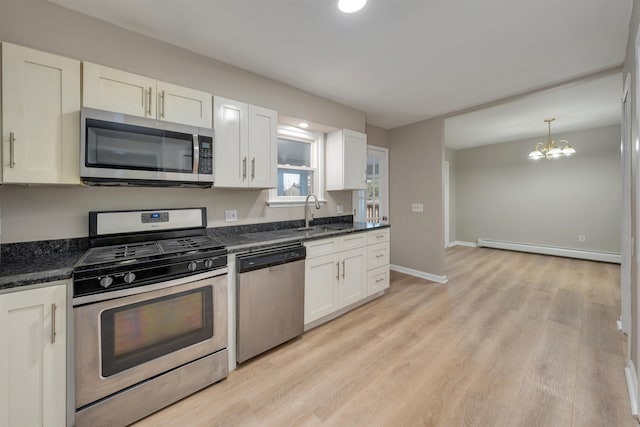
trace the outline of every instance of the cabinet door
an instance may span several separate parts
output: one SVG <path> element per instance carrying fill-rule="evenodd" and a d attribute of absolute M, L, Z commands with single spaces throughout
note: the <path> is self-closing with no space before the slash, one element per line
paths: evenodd
<path fill-rule="evenodd" d="M 357 190 L 366 189 L 366 175 L 367 159 L 366 134 L 345 129 L 343 130 L 335 131 L 328 134 L 326 145 L 326 180 L 327 190 Z"/>
<path fill-rule="evenodd" d="M 64 426 L 66 407 L 66 285 L 60 281 L 60 285 L 0 295 L 0 377 L 0 426 Z"/>
<path fill-rule="evenodd" d="M 214 128 L 215 132 L 214 173 L 214 185 L 220 187 L 247 187 L 249 167 L 248 160 L 248 104 L 220 97 L 214 97 Z"/>
<path fill-rule="evenodd" d="M 276 111 L 270 110 L 265 108 L 249 105 L 248 110 L 249 115 L 248 119 L 249 127 L 249 154 L 250 172 L 249 186 L 255 188 L 275 188 L 277 185 L 277 125 L 278 119 Z"/>
<path fill-rule="evenodd" d="M 311 259 L 307 259 L 305 263 L 305 325 L 324 316 L 332 313 L 340 307 L 337 282 L 339 265 L 336 255 L 328 255 Z"/>
<path fill-rule="evenodd" d="M 208 93 L 163 82 L 157 81 L 157 113 L 158 119 L 206 128 L 212 128 L 212 96 Z"/>
<path fill-rule="evenodd" d="M 340 290 L 341 294 L 341 306 L 347 306 L 360 300 L 367 296 L 367 281 L 366 248 L 361 248 L 343 252 L 338 254 L 341 260 L 340 278 L 341 278 Z"/>
<path fill-rule="evenodd" d="M 366 189 L 366 179 L 367 157 L 366 145 L 367 143 L 366 134 L 345 129 L 343 137 L 344 139 L 344 189 Z"/>
<path fill-rule="evenodd" d="M 79 149 L 80 65 L 78 61 L 6 43 L 2 43 L 2 129 L 3 179 L 5 183 L 79 184 Z"/>
<path fill-rule="evenodd" d="M 156 80 L 150 78 L 87 62 L 83 62 L 83 95 L 82 102 L 83 106 L 93 108 L 142 117 L 156 118 Z"/>

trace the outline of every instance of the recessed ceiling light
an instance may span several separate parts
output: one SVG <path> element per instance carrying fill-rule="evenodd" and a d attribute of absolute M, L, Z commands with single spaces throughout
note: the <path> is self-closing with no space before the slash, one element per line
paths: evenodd
<path fill-rule="evenodd" d="M 368 0 L 338 0 L 338 8 L 344 13 L 353 13 L 358 11 L 362 9 L 366 4 Z"/>
<path fill-rule="evenodd" d="M 309 124 L 306 122 L 301 122 L 300 124 L 299 122 L 299 127 L 304 128 L 305 128 L 305 129 L 309 127 Z"/>

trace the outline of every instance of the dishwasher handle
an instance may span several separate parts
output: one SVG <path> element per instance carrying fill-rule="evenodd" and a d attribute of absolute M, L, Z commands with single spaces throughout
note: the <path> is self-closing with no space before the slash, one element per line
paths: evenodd
<path fill-rule="evenodd" d="M 242 273 L 297 261 L 306 259 L 306 248 L 301 245 L 299 246 L 276 249 L 269 251 L 262 251 L 258 253 L 253 253 L 242 255 L 236 257 L 237 263 L 237 269 L 238 273 Z"/>

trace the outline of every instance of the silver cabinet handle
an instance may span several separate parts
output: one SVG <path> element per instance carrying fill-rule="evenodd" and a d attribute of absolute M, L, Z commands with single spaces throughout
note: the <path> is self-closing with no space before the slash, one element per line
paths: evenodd
<path fill-rule="evenodd" d="M 376 255 L 376 258 L 380 258 L 384 256 L 384 254 L 380 254 Z"/>
<path fill-rule="evenodd" d="M 253 181 L 255 177 L 255 157 L 253 157 L 251 163 L 251 180 Z"/>
<path fill-rule="evenodd" d="M 247 175 L 247 157 L 244 157 L 243 160 L 243 182 L 246 179 Z"/>
<path fill-rule="evenodd" d="M 14 152 L 15 146 L 14 148 L 16 138 L 15 137 L 14 132 L 10 132 L 9 138 L 10 142 L 10 156 L 9 165 L 10 169 L 15 167 L 15 163 Z"/>
<path fill-rule="evenodd" d="M 161 108 L 161 118 L 165 118 L 165 91 L 163 90 L 160 95 L 160 100 L 161 100 L 160 104 Z"/>
<path fill-rule="evenodd" d="M 337 272 L 336 278 L 338 281 L 340 277 L 340 270 L 339 261 L 336 262 Z"/>
<path fill-rule="evenodd" d="M 55 343 L 56 329 L 56 323 L 55 319 L 56 309 L 57 308 L 55 303 L 51 305 L 51 324 L 52 322 L 51 331 L 51 343 L 53 344 Z"/>
<path fill-rule="evenodd" d="M 342 277 L 344 280 L 345 276 L 345 260 L 343 260 L 342 263 Z"/>
<path fill-rule="evenodd" d="M 385 280 L 381 278 L 380 279 L 376 279 L 376 283 L 379 283 Z"/>
<path fill-rule="evenodd" d="M 152 112 L 151 108 L 152 96 L 152 87 L 149 87 L 147 97 L 148 95 L 148 116 L 151 116 Z"/>

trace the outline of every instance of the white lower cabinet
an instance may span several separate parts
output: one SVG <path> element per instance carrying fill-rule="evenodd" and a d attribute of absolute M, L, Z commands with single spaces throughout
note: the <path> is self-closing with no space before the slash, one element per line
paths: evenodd
<path fill-rule="evenodd" d="M 66 426 L 66 339 L 67 281 L 59 281 L 45 287 L 8 293 L 0 295 L 0 383 L 0 426 Z"/>
<path fill-rule="evenodd" d="M 381 237 L 371 236 L 371 232 L 349 234 L 338 237 L 313 241 L 305 243 L 307 250 L 307 257 L 305 265 L 305 326 L 318 321 L 335 313 L 387 288 L 389 284 L 389 257 L 388 228 Z M 373 262 L 373 267 L 367 266 Z M 369 247 L 368 242 L 372 243 Z"/>
<path fill-rule="evenodd" d="M 390 287 L 390 228 L 386 228 L 373 231 L 367 233 L 368 237 L 367 258 L 367 295 L 372 295 Z"/>

